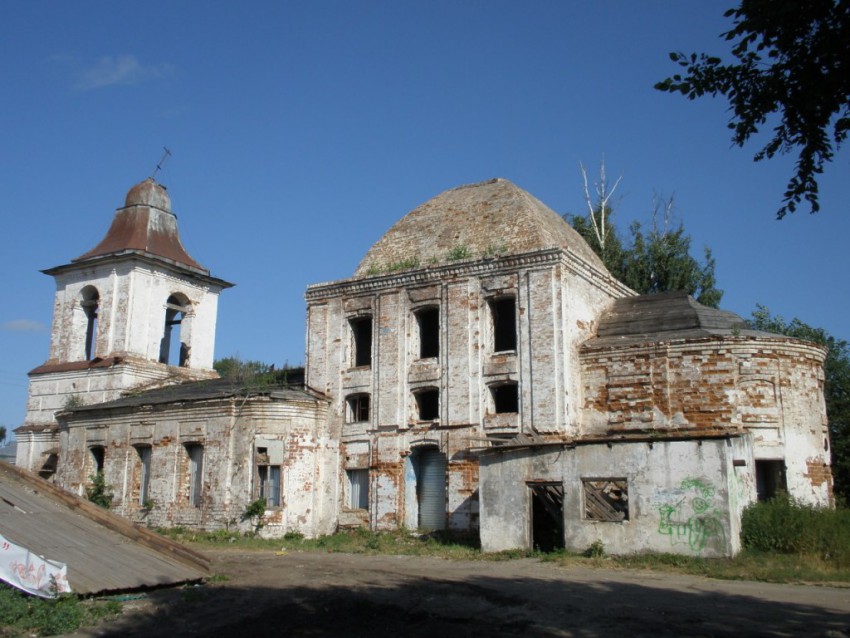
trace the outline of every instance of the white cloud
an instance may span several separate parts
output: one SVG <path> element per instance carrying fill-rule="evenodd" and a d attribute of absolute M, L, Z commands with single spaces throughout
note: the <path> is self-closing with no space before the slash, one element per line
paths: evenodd
<path fill-rule="evenodd" d="M 94 65 L 89 68 L 81 70 L 76 88 L 80 90 L 90 90 L 117 85 L 131 85 L 168 76 L 172 73 L 172 68 L 169 64 L 158 65 L 142 65 L 134 55 L 102 56 Z"/>
<path fill-rule="evenodd" d="M 46 331 L 47 327 L 42 323 L 25 319 L 19 319 L 6 322 L 0 324 L 0 329 L 12 332 L 41 332 Z"/>

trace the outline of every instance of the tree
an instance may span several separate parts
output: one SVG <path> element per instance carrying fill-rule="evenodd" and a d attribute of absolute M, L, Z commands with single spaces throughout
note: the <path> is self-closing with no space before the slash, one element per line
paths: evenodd
<path fill-rule="evenodd" d="M 0 444 L 4 443 L 6 439 L 7 435 L 7 430 L 6 426 L 4 426 L 0 425 Z"/>
<path fill-rule="evenodd" d="M 729 101 L 733 116 L 728 126 L 733 132 L 732 142 L 741 148 L 770 118 L 774 137 L 753 157 L 757 161 L 799 149 L 794 176 L 788 181 L 777 219 L 794 212 L 804 198 L 815 213 L 820 209 L 817 178 L 845 139 L 850 128 L 850 0 L 741 0 L 740 7 L 727 10 L 723 16 L 733 18 L 733 28 L 721 35 L 728 41 L 737 41 L 731 51 L 738 63 L 724 65 L 720 58 L 702 54 L 670 53 L 670 59 L 686 70 L 686 75 L 676 74 L 656 84 L 658 90 L 681 94 L 692 100 L 705 95 L 724 95 Z M 774 116 L 779 116 L 779 124 L 773 127 Z"/>
<path fill-rule="evenodd" d="M 604 158 L 600 163 L 600 180 L 593 185 L 596 195 L 596 201 L 591 197 L 586 168 L 580 162 L 580 168 L 583 178 L 585 199 L 588 210 L 588 217 L 576 217 L 574 224 L 575 228 L 591 246 L 608 267 L 609 263 L 616 268 L 622 258 L 622 245 L 610 220 L 612 212 L 610 200 L 621 180 L 620 176 L 609 190 L 607 179 Z"/>
<path fill-rule="evenodd" d="M 723 294 L 722 290 L 716 289 L 715 261 L 709 248 L 704 249 L 704 263 L 700 264 L 690 253 L 691 236 L 685 233 L 682 223 L 673 228 L 671 222 L 674 205 L 674 197 L 663 198 L 656 195 L 652 217 L 652 227 L 645 235 L 639 222 L 631 224 L 632 243 L 630 248 L 624 251 L 623 271 L 621 281 L 641 294 L 681 290 L 685 291 L 705 306 L 718 307 Z M 659 213 L 663 209 L 663 221 L 659 223 Z"/>
<path fill-rule="evenodd" d="M 781 316 L 772 316 L 769 310 L 758 303 L 756 309 L 752 314 L 750 325 L 756 329 L 785 335 L 814 342 L 827 347 L 828 353 L 824 364 L 825 380 L 824 390 L 831 443 L 833 477 L 835 494 L 846 500 L 850 499 L 850 346 L 846 340 L 836 338 L 821 328 L 815 328 L 796 318 L 787 323 Z"/>
<path fill-rule="evenodd" d="M 225 378 L 241 380 L 263 376 L 268 374 L 274 371 L 274 364 L 269 364 L 258 361 L 243 361 L 237 356 L 232 356 L 215 360 L 213 366 L 220 377 Z"/>
<path fill-rule="evenodd" d="M 686 291 L 704 305 L 718 308 L 723 292 L 716 288 L 715 261 L 709 248 L 705 248 L 705 260 L 702 264 L 690 254 L 691 237 L 685 233 L 684 225 L 673 226 L 672 215 L 674 208 L 674 197 L 665 198 L 655 195 L 651 229 L 645 233 L 640 223 L 636 222 L 630 226 L 631 240 L 629 246 L 622 243 L 611 219 L 614 211 L 599 202 L 589 208 L 588 216 L 566 216 L 569 223 L 585 239 L 613 276 L 641 294 L 680 290 Z M 606 219 L 606 238 L 603 245 L 596 230 L 601 227 L 600 218 Z"/>

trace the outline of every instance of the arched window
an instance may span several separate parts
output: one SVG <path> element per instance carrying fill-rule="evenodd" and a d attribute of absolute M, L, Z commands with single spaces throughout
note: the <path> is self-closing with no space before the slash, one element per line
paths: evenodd
<path fill-rule="evenodd" d="M 84 356 L 86 360 L 90 360 L 94 358 L 96 354 L 97 326 L 98 311 L 99 305 L 99 294 L 96 288 L 92 286 L 86 286 L 81 292 L 81 297 L 80 305 L 83 310 L 85 317 L 85 343 Z"/>
<path fill-rule="evenodd" d="M 173 353 L 180 352 L 176 364 L 182 367 L 189 367 L 190 346 L 183 340 L 183 329 L 182 325 L 189 309 L 189 300 L 183 295 L 176 294 L 168 297 L 165 308 L 165 318 L 163 336 L 161 340 L 159 362 L 172 365 Z"/>

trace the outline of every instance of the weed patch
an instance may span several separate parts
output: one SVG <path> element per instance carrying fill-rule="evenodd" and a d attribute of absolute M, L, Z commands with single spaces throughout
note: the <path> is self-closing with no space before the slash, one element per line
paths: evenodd
<path fill-rule="evenodd" d="M 25 636 L 35 635 L 48 636 L 74 632 L 81 627 L 93 624 L 103 619 L 121 614 L 121 605 L 115 601 L 104 601 L 82 600 L 71 594 L 62 595 L 56 599 L 49 600 L 27 595 L 7 585 L 0 583 L 0 636 Z"/>

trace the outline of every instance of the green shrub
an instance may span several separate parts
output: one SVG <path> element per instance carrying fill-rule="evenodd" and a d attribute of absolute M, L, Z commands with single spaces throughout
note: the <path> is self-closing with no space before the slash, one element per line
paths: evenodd
<path fill-rule="evenodd" d="M 784 495 L 770 501 L 751 505 L 745 510 L 742 521 L 741 540 L 745 548 L 758 551 L 813 556 L 841 568 L 850 566 L 850 510 L 843 508 L 832 509 L 818 508 L 799 504 Z"/>
<path fill-rule="evenodd" d="M 103 471 L 99 471 L 94 474 L 89 476 L 89 484 L 85 487 L 87 497 L 89 501 L 108 510 L 111 505 L 113 499 L 113 495 L 111 491 L 111 487 L 106 483 Z"/>
<path fill-rule="evenodd" d="M 604 557 L 605 553 L 604 545 L 602 541 L 597 539 L 592 543 L 584 553 L 585 557 L 596 558 L 600 558 Z"/>

